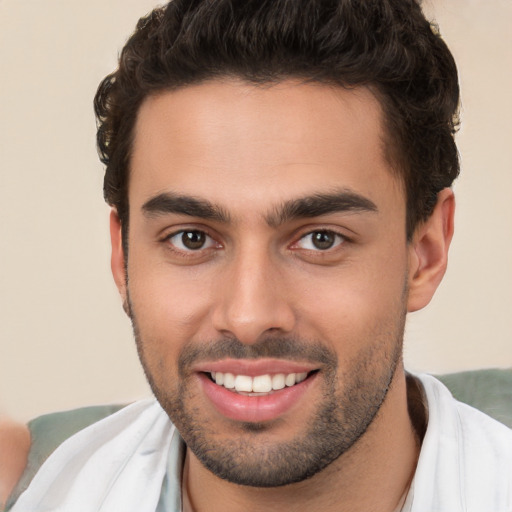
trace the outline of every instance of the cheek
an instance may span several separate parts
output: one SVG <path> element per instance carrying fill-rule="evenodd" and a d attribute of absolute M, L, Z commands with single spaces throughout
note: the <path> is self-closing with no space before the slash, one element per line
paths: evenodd
<path fill-rule="evenodd" d="M 130 258 L 128 271 L 129 281 L 129 291 L 132 304 L 136 307 L 139 322 L 148 323 L 147 327 L 171 326 L 177 331 L 190 328 L 207 311 L 210 295 L 207 276 L 192 267 L 182 267 L 174 266 L 158 260 L 152 262 L 149 256 L 133 254 Z"/>
<path fill-rule="evenodd" d="M 153 265 L 145 263 L 143 268 L 137 265 L 137 259 L 134 257 L 128 268 L 128 290 L 132 312 L 138 331 L 138 342 L 147 366 L 155 373 L 174 371 L 179 353 L 190 340 L 204 338 L 209 335 L 203 328 L 209 309 L 209 294 L 203 276 L 185 275 L 180 271 L 171 271 L 168 265 L 157 262 Z"/>
<path fill-rule="evenodd" d="M 397 330 L 401 324 L 405 306 L 406 263 L 404 258 L 396 257 L 393 260 L 381 265 L 378 259 L 369 259 L 367 265 L 353 264 L 331 274 L 324 279 L 314 279 L 315 286 L 306 286 L 296 292 L 305 299 L 298 305 L 304 328 L 309 331 L 309 336 L 322 339 L 331 345 L 331 348 L 339 352 L 341 343 L 343 352 L 356 351 L 364 344 L 370 344 L 378 339 L 389 339 L 391 343 L 395 341 Z"/>

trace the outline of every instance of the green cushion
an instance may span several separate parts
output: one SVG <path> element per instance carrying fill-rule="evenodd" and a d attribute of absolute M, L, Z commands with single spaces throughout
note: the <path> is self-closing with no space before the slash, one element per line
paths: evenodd
<path fill-rule="evenodd" d="M 512 369 L 488 369 L 484 370 L 468 371 L 445 375 L 437 376 L 450 390 L 455 398 L 476 408 L 512 428 Z"/>

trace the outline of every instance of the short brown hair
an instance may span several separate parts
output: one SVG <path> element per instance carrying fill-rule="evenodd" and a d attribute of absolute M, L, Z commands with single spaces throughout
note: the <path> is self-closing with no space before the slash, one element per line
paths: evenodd
<path fill-rule="evenodd" d="M 456 67 L 452 55 L 433 24 L 426 21 L 417 0 L 174 0 L 139 20 L 135 31 L 122 50 L 118 69 L 102 80 L 95 98 L 95 110 L 98 122 L 97 141 L 100 158 L 106 165 L 104 192 L 105 200 L 117 209 L 125 233 L 128 223 L 128 180 L 134 127 L 138 110 L 146 97 L 164 90 L 172 90 L 219 77 L 233 76 L 254 84 L 279 82 L 289 78 L 336 85 L 343 87 L 368 86 L 373 90 L 383 109 L 386 127 L 386 155 L 403 180 L 407 198 L 407 233 L 410 238 L 416 225 L 429 217 L 436 203 L 438 191 L 450 186 L 459 173 L 459 162 L 454 136 L 458 123 L 459 90 Z"/>

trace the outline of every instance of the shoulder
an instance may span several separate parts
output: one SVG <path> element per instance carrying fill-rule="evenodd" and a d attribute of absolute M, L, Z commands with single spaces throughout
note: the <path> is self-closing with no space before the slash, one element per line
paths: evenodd
<path fill-rule="evenodd" d="M 6 465 L 5 487 L 3 479 L 4 464 L 0 464 L 0 482 L 2 494 L 0 498 L 0 511 L 4 504 L 8 511 L 19 496 L 28 486 L 39 469 L 49 456 L 66 440 L 79 431 L 118 411 L 123 405 L 99 406 L 87 407 L 66 411 L 53 413 L 40 416 L 30 421 L 27 426 L 16 423 L 17 434 L 16 453 L 17 466 L 12 463 Z M 13 428 L 6 423 L 4 430 L 0 427 L 0 459 L 4 461 L 4 445 L 13 447 Z"/>
<path fill-rule="evenodd" d="M 0 508 L 2 508 L 13 489 L 22 475 L 26 466 L 31 442 L 29 429 L 26 425 L 4 418 L 0 418 Z"/>
<path fill-rule="evenodd" d="M 124 503 L 140 500 L 140 486 L 133 487 L 133 476 L 138 475 L 144 481 L 148 479 L 144 494 L 146 500 L 158 499 L 166 472 L 169 477 L 166 481 L 168 486 L 173 478 L 178 482 L 182 442 L 175 428 L 157 402 L 154 398 L 133 403 L 112 414 L 105 414 L 105 407 L 54 414 L 30 422 L 30 429 L 33 435 L 27 468 L 20 482 L 9 498 L 7 510 L 25 511 L 30 510 L 98 510 L 98 499 L 103 503 L 107 496 L 120 506 L 112 505 L 108 510 L 122 510 L 123 506 L 117 501 Z M 104 417 L 91 422 L 91 412 L 100 412 Z M 163 462 L 172 454 L 173 469 Z M 74 434 L 71 430 L 75 430 L 79 423 L 82 428 Z M 81 421 L 74 422 L 78 413 Z M 88 421 L 82 421 L 85 413 Z M 60 433 L 56 440 L 57 429 Z"/>
<path fill-rule="evenodd" d="M 414 489 L 415 499 L 419 505 L 428 503 L 430 510 L 443 510 L 473 512 L 488 510 L 499 512 L 512 511 L 512 430 L 478 410 L 466 404 L 457 401 L 443 384 L 434 378 L 426 375 L 419 375 L 425 393 L 428 410 L 428 424 L 418 462 Z"/>
<path fill-rule="evenodd" d="M 467 404 L 481 411 L 511 428 L 512 428 L 512 368 L 506 369 L 489 369 L 473 370 L 443 375 L 437 377 L 450 391 L 456 400 Z"/>
<path fill-rule="evenodd" d="M 459 440 L 461 453 L 465 461 L 464 467 L 468 480 L 480 484 L 487 481 L 490 487 L 500 481 L 512 492 L 512 440 L 512 429 L 494 419 L 473 407 L 463 403 L 455 401 L 454 406 L 458 423 Z"/>
<path fill-rule="evenodd" d="M 462 448 L 465 444 L 472 452 L 476 448 L 486 446 L 484 452 L 492 454 L 491 446 L 498 446 L 497 454 L 506 454 L 512 465 L 512 429 L 503 423 L 494 419 L 472 405 L 470 399 L 464 403 L 456 399 L 448 388 L 436 378 L 426 375 L 419 375 L 420 380 L 426 395 L 428 410 L 428 429 L 432 432 L 438 432 L 443 434 L 443 439 L 449 438 L 457 442 Z"/>

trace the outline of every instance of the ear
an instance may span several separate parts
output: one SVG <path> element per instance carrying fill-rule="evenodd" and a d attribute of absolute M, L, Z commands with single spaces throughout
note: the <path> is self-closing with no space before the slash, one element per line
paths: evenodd
<path fill-rule="evenodd" d="M 431 216 L 416 228 L 409 249 L 409 281 L 408 312 L 412 312 L 423 308 L 430 302 L 445 273 L 447 265 L 448 251 L 453 234 L 454 224 L 455 201 L 453 191 L 446 187 L 438 195 L 437 203 Z"/>
<path fill-rule="evenodd" d="M 116 210 L 113 208 L 110 213 L 110 220 L 111 254 L 111 268 L 114 280 L 123 301 L 123 307 L 126 312 L 127 295 L 125 257 L 123 248 L 122 229 L 121 222 Z"/>

